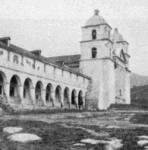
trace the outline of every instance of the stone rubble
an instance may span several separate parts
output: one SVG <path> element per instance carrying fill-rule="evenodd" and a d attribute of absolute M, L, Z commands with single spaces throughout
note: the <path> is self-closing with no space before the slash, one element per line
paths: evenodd
<path fill-rule="evenodd" d="M 144 146 L 148 144 L 148 140 L 140 140 L 136 143 L 140 146 Z"/>
<path fill-rule="evenodd" d="M 116 150 L 123 147 L 122 140 L 114 138 L 107 140 L 99 140 L 87 138 L 88 139 L 82 139 L 80 142 L 94 145 L 99 144 L 104 144 L 105 145 L 105 149 L 108 150 Z"/>
<path fill-rule="evenodd" d="M 10 136 L 8 136 L 8 140 L 18 142 L 25 143 L 33 141 L 38 141 L 42 139 L 38 136 L 34 134 L 26 133 L 17 133 L 15 134 L 14 134 Z"/>
<path fill-rule="evenodd" d="M 10 127 L 12 126 L 3 128 L 3 132 L 11 134 L 19 132 L 23 130 L 23 128 L 21 127 Z"/>
<path fill-rule="evenodd" d="M 142 136 L 137 136 L 139 140 L 138 142 L 137 140 L 137 144 L 142 147 L 143 146 L 148 145 L 148 136 L 146 135 L 140 135 Z M 148 146 L 147 147 L 148 149 Z M 146 149 L 146 148 L 145 147 L 145 149 Z"/>
<path fill-rule="evenodd" d="M 85 144 L 81 143 L 77 143 L 73 144 L 73 146 L 85 146 Z"/>

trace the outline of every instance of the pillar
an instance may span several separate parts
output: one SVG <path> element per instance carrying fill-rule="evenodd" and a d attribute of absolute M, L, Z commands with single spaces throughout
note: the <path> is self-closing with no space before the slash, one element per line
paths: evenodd
<path fill-rule="evenodd" d="M 68 95 L 68 104 L 69 110 L 71 107 L 71 93 L 70 95 L 71 91 L 72 90 L 69 90 Z"/>
<path fill-rule="evenodd" d="M 47 106 L 45 98 L 46 96 L 46 89 L 42 89 L 41 94 L 41 99 L 43 103 L 44 106 Z"/>
<path fill-rule="evenodd" d="M 61 105 L 61 107 L 64 107 L 64 92 L 63 87 L 60 92 Z"/>
<path fill-rule="evenodd" d="M 84 95 L 86 95 L 84 91 L 82 94 L 83 107 L 85 110 L 86 108 L 85 98 L 86 96 Z"/>
<path fill-rule="evenodd" d="M 23 91 L 24 89 L 22 85 L 19 85 L 19 96 L 22 104 L 23 103 L 23 99 L 22 101 L 23 97 Z"/>
<path fill-rule="evenodd" d="M 130 72 L 128 71 L 126 72 L 125 83 L 125 100 L 126 102 L 124 103 L 129 104 L 131 103 L 130 92 Z"/>
<path fill-rule="evenodd" d="M 35 87 L 31 87 L 31 96 L 32 102 L 34 106 L 36 105 L 36 101 L 35 92 Z"/>
<path fill-rule="evenodd" d="M 51 95 L 52 105 L 54 108 L 55 104 L 55 88 L 54 86 L 51 90 L 51 94 L 50 97 Z"/>
<path fill-rule="evenodd" d="M 7 102 L 10 103 L 10 97 L 9 99 L 10 95 L 9 97 L 10 91 L 10 82 L 7 82 L 4 87 L 4 95 Z"/>
<path fill-rule="evenodd" d="M 75 98 L 76 108 L 78 108 L 78 92 L 75 93 Z"/>

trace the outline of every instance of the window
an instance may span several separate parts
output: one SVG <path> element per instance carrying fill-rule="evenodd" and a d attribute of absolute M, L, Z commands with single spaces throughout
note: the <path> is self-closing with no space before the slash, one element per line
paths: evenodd
<path fill-rule="evenodd" d="M 97 56 L 97 50 L 94 46 L 92 49 L 92 58 L 96 58 Z"/>
<path fill-rule="evenodd" d="M 92 30 L 92 38 L 93 40 L 97 38 L 96 31 L 97 30 Z"/>

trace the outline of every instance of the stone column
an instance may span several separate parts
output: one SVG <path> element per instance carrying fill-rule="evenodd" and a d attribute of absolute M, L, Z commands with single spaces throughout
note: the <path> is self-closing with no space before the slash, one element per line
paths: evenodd
<path fill-rule="evenodd" d="M 68 98 L 69 110 L 71 107 L 71 90 L 69 90 L 68 94 Z"/>
<path fill-rule="evenodd" d="M 42 89 L 42 91 L 41 98 L 44 106 L 47 106 L 45 98 L 46 96 L 46 89 Z"/>
<path fill-rule="evenodd" d="M 11 83 L 7 82 L 4 87 L 4 97 L 5 95 L 6 102 L 10 103 L 10 95 L 9 97 L 10 93 L 10 84 Z"/>
<path fill-rule="evenodd" d="M 23 92 L 24 89 L 22 85 L 19 85 L 19 92 L 18 90 L 19 94 L 19 97 L 18 95 L 20 103 L 22 106 L 23 106 L 25 102 L 24 103 Z"/>
<path fill-rule="evenodd" d="M 78 93 L 76 91 L 75 98 L 76 108 L 78 108 Z"/>
<path fill-rule="evenodd" d="M 35 92 L 35 87 L 31 87 L 31 96 L 32 102 L 34 106 L 36 105 L 36 101 Z"/>
<path fill-rule="evenodd" d="M 54 88 L 52 89 L 51 90 L 51 94 L 50 97 L 51 95 L 52 104 L 53 108 L 55 105 L 55 88 Z"/>
<path fill-rule="evenodd" d="M 86 109 L 85 96 L 86 94 L 83 93 L 82 97 L 83 105 L 83 109 Z"/>
<path fill-rule="evenodd" d="M 65 107 L 64 106 L 64 92 L 62 88 L 60 94 L 61 104 L 61 108 Z"/>

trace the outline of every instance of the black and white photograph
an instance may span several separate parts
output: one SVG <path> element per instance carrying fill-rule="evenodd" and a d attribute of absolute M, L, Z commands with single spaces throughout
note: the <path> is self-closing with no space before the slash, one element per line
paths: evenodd
<path fill-rule="evenodd" d="M 0 150 L 148 150 L 148 0 L 0 0 Z"/>

